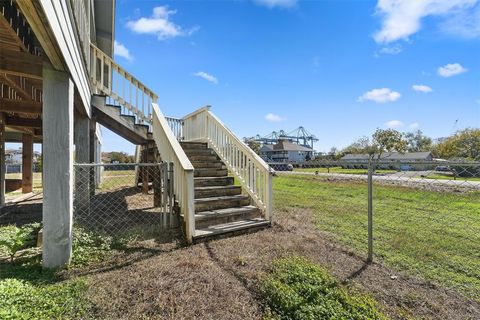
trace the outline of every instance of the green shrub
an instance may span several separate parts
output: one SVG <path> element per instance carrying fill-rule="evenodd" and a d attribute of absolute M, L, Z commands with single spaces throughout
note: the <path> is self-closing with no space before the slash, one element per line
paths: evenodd
<path fill-rule="evenodd" d="M 274 265 L 271 274 L 262 281 L 261 291 L 265 298 L 267 306 L 267 318 L 274 319 L 293 319 L 297 320 L 308 319 L 388 319 L 377 308 L 374 301 L 370 298 L 345 289 L 339 285 L 327 271 L 316 265 L 302 258 L 295 257 L 277 261 Z"/>
<path fill-rule="evenodd" d="M 87 303 L 82 298 L 82 294 L 86 289 L 86 284 L 82 281 L 71 282 L 46 286 L 35 286 L 25 281 L 14 279 L 5 279 L 0 282 L 0 319 L 78 319 L 84 314 L 87 308 Z"/>
<path fill-rule="evenodd" d="M 30 224 L 19 227 L 13 226 L 8 226 L 1 228 L 0 233 L 0 247 L 3 251 L 9 255 L 10 261 L 14 262 L 13 261 L 17 252 L 30 246 L 35 245 L 36 235 L 40 228 L 40 224 Z"/>
<path fill-rule="evenodd" d="M 75 227 L 73 232 L 72 255 L 72 265 L 77 266 L 84 266 L 90 263 L 101 261 L 112 249 L 114 242 L 113 238 L 110 236 L 99 234 L 101 233 L 88 232 L 81 228 Z"/>

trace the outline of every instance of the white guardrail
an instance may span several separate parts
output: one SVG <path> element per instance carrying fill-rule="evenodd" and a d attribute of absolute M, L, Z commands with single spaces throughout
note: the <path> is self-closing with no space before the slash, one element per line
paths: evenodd
<path fill-rule="evenodd" d="M 185 233 L 187 241 L 191 244 L 195 231 L 195 217 L 194 194 L 194 168 L 177 139 L 165 117 L 160 110 L 157 104 L 153 102 L 152 107 L 153 111 L 152 120 L 152 134 L 163 162 L 164 161 L 173 163 L 174 182 L 173 189 L 176 199 L 179 203 L 180 209 L 185 221 Z"/>
<path fill-rule="evenodd" d="M 203 141 L 208 143 L 210 147 L 214 150 L 252 198 L 255 203 L 263 212 L 266 219 L 271 219 L 272 201 L 272 177 L 271 170 L 267 163 L 261 158 L 222 123 L 214 114 L 209 111 L 210 107 L 206 106 L 188 115 L 183 118 L 184 124 L 183 133 L 184 137 L 184 141 Z"/>
<path fill-rule="evenodd" d="M 122 106 L 122 114 L 134 115 L 139 123 L 143 123 L 150 124 L 152 116 L 152 103 L 156 103 L 158 99 L 157 95 L 142 83 L 116 63 L 107 55 L 102 51 L 91 43 L 91 60 L 90 73 L 93 86 L 97 89 L 97 93 L 105 94 L 112 104 L 116 104 Z"/>

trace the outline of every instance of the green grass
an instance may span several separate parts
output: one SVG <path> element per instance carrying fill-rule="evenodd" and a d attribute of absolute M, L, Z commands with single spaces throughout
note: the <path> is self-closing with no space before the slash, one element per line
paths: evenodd
<path fill-rule="evenodd" d="M 386 264 L 454 289 L 468 296 L 480 301 L 480 252 L 479 248 L 480 238 L 480 193 L 461 194 L 424 191 L 401 187 L 374 185 L 374 250 L 376 257 L 382 259 Z M 288 209 L 294 207 L 309 209 L 314 212 L 317 227 L 348 248 L 365 255 L 367 247 L 367 187 L 365 183 L 345 182 L 329 182 L 318 177 L 294 175 L 274 178 L 274 201 L 278 209 Z"/>
<path fill-rule="evenodd" d="M 5 251 L 0 248 L 0 319 L 80 319 L 86 316 L 91 306 L 85 294 L 89 283 L 82 278 L 75 278 L 67 281 L 63 280 L 59 270 L 50 270 L 41 268 L 41 251 L 33 246 L 35 242 L 27 241 L 21 253 L 17 254 L 11 263 Z M 92 263 L 101 261 L 111 254 L 113 249 L 125 244 L 108 236 L 86 232 L 80 228 L 74 227 L 73 256 L 69 268 L 74 268 L 86 266 Z M 0 237 L 7 237 L 11 232 L 11 226 L 1 226 L 0 231 Z"/>
<path fill-rule="evenodd" d="M 320 173 L 329 173 L 348 174 L 360 174 L 365 175 L 369 172 L 368 171 L 367 169 L 343 169 L 340 167 L 333 167 L 329 168 L 295 168 L 294 171 L 303 172 L 314 172 L 318 171 Z M 394 170 L 376 170 L 377 175 L 378 174 L 384 174 L 395 173 L 398 171 Z"/>
<path fill-rule="evenodd" d="M 367 296 L 358 293 L 351 289 L 344 288 L 324 269 L 302 258 L 294 257 L 277 261 L 274 265 L 270 274 L 262 281 L 261 290 L 267 305 L 267 319 L 339 319 L 388 319 L 378 309 L 374 300 Z"/>

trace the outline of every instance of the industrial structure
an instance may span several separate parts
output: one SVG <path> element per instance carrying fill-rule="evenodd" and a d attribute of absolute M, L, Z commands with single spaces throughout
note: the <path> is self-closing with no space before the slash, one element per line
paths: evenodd
<path fill-rule="evenodd" d="M 313 150 L 314 148 L 314 143 L 318 141 L 316 136 L 307 131 L 303 126 L 299 126 L 299 127 L 287 133 L 283 130 L 278 131 L 274 131 L 267 135 L 262 138 L 258 133 L 255 137 L 245 138 L 246 141 L 254 141 L 259 143 L 263 145 L 268 144 L 277 144 L 279 140 L 287 140 L 299 145 L 309 148 Z"/>

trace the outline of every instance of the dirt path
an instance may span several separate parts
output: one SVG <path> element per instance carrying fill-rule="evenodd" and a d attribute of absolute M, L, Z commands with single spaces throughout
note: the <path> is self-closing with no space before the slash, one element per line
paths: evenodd
<path fill-rule="evenodd" d="M 274 227 L 257 233 L 200 244 L 186 248 L 177 248 L 177 243 L 143 243 L 144 247 L 132 248 L 130 252 L 120 254 L 100 268 L 86 272 L 93 283 L 89 295 L 92 301 L 97 305 L 94 316 L 107 319 L 137 319 L 141 318 L 166 319 L 261 319 L 262 309 L 257 291 L 258 281 L 275 259 L 290 255 L 306 256 L 327 268 L 343 282 L 373 295 L 388 314 L 399 319 L 411 317 L 437 319 L 480 319 L 480 303 L 466 299 L 456 293 L 415 278 L 403 276 L 379 264 L 365 266 L 363 259 L 333 244 L 315 228 L 308 212 L 276 213 Z"/>

